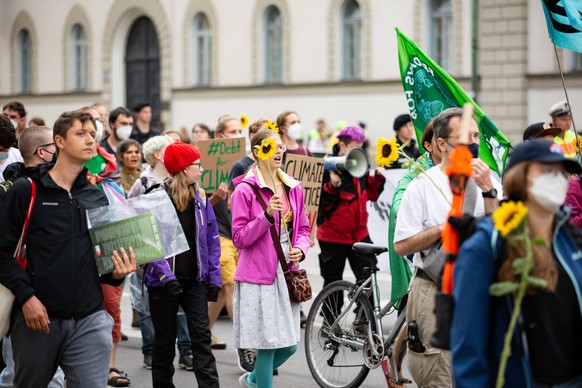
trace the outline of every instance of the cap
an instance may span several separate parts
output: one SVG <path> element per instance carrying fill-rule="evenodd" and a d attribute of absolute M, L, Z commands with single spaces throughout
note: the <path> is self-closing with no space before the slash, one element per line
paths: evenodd
<path fill-rule="evenodd" d="M 336 136 L 339 139 L 346 139 L 354 141 L 358 143 L 365 143 L 365 137 L 364 130 L 358 126 L 348 125 L 341 130 Z"/>
<path fill-rule="evenodd" d="M 175 142 L 168 145 L 164 154 L 164 164 L 169 174 L 173 175 L 185 169 L 190 165 L 201 157 L 201 155 L 198 149 L 192 145 L 180 142 Z"/>
<path fill-rule="evenodd" d="M 526 161 L 534 161 L 547 164 L 554 163 L 562 163 L 567 171 L 574 174 L 580 174 L 582 171 L 582 166 L 575 161 L 564 156 L 562 149 L 558 144 L 541 139 L 535 139 L 520 144 L 514 149 L 513 153 L 509 156 L 509 160 L 504 171 L 506 172 L 519 163 Z"/>
<path fill-rule="evenodd" d="M 570 108 L 566 100 L 562 100 L 553 105 L 549 110 L 548 114 L 552 117 L 564 115 L 570 115 Z"/>
<path fill-rule="evenodd" d="M 523 134 L 523 141 L 533 140 L 535 138 L 541 138 L 547 136 L 556 136 L 560 134 L 562 130 L 556 127 L 553 127 L 549 124 L 540 122 L 529 125 L 526 129 Z"/>
<path fill-rule="evenodd" d="M 410 114 L 402 114 L 398 116 L 397 116 L 395 120 L 394 119 L 393 128 L 396 132 L 397 131 L 403 126 L 412 121 Z"/>

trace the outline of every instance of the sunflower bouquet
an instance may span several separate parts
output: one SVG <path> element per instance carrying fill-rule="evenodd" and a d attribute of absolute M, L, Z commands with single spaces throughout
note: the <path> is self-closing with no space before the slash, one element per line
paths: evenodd
<path fill-rule="evenodd" d="M 404 152 L 404 148 L 409 144 L 407 142 L 401 145 L 397 144 L 396 138 L 389 140 L 385 138 L 379 138 L 376 147 L 376 155 L 375 160 L 380 167 L 389 168 L 401 156 L 405 158 L 406 162 L 402 164 L 402 168 L 410 169 L 414 175 L 416 177 L 423 173 L 431 182 L 440 193 L 449 205 L 451 204 L 449 199 L 445 195 L 441 188 L 434 182 L 430 176 L 426 174 L 428 163 L 428 158 L 427 154 L 420 156 L 416 161 Z"/>
<path fill-rule="evenodd" d="M 514 299 L 514 306 L 509 325 L 504 338 L 504 345 L 500 360 L 496 384 L 497 388 L 503 387 L 505 371 L 508 359 L 511 354 L 511 342 L 517 321 L 520 314 L 523 299 L 528 289 L 533 288 L 547 289 L 548 285 L 546 280 L 532 275 L 535 269 L 535 265 L 533 257 L 533 248 L 537 245 L 547 245 L 545 240 L 541 238 L 530 238 L 527 223 L 528 208 L 521 202 L 508 201 L 502 204 L 492 215 L 495 229 L 506 239 L 510 245 L 522 244 L 524 248 L 524 254 L 511 262 L 517 281 L 500 281 L 492 284 L 489 289 L 489 293 L 494 296 L 501 296 L 512 294 Z"/>

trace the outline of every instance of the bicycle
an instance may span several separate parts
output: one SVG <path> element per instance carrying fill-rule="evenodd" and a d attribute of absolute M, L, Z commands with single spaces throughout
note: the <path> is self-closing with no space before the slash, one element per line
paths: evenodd
<path fill-rule="evenodd" d="M 387 304 L 381 308 L 380 297 L 376 275 L 378 255 L 387 251 L 387 248 L 366 243 L 355 243 L 352 249 L 370 259 L 370 267 L 364 269 L 369 278 L 359 285 L 344 280 L 336 281 L 326 286 L 315 299 L 309 312 L 305 332 L 305 347 L 308 364 L 311 374 L 320 386 L 326 388 L 348 388 L 361 386 L 370 370 L 379 367 L 386 358 L 391 372 L 387 379 L 388 385 L 412 383 L 400 375 L 394 352 L 396 338 L 406 320 L 405 311 L 405 298 L 399 315 L 385 339 L 381 320 L 392 311 L 396 301 Z M 399 356 L 401 360 L 405 347 L 403 343 Z"/>

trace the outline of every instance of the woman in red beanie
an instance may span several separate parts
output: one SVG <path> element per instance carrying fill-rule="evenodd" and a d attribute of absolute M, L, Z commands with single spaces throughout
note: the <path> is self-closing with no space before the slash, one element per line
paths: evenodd
<path fill-rule="evenodd" d="M 200 153 L 193 145 L 177 142 L 167 146 L 164 156 L 164 164 L 170 176 L 164 182 L 164 186 L 176 209 L 180 223 L 191 249 L 173 257 L 149 263 L 146 271 L 144 283 L 148 286 L 151 317 L 156 334 L 155 339 L 152 366 L 153 387 L 173 387 L 172 378 L 174 371 L 173 361 L 175 356 L 176 326 L 176 315 L 181 305 L 187 317 L 194 361 L 194 370 L 199 387 L 219 387 L 219 382 L 215 359 L 211 350 L 211 336 L 209 325 L 207 302 L 216 300 L 221 287 L 220 264 L 220 247 L 216 222 L 212 206 L 207 206 L 200 196 L 197 186 L 203 170 L 200 161 Z"/>

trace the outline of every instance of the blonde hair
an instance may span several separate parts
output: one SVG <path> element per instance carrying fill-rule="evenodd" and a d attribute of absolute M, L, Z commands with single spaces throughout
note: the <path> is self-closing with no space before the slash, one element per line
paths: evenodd
<path fill-rule="evenodd" d="M 174 142 L 172 138 L 166 135 L 159 135 L 151 138 L 146 141 L 142 146 L 144 158 L 149 166 L 153 167 L 156 161 L 154 154 L 156 152 L 160 152 L 163 147 L 168 145 Z"/>
<path fill-rule="evenodd" d="M 165 179 L 164 183 L 169 189 L 169 193 L 179 212 L 183 212 L 187 209 L 189 204 L 195 197 L 196 187 L 198 185 L 189 184 L 187 180 L 185 170 L 183 170 L 173 175 L 172 175 Z"/>
<path fill-rule="evenodd" d="M 240 120 L 227 114 L 224 114 L 218 118 L 218 122 L 215 130 L 215 134 L 218 135 L 222 135 L 226 128 L 226 124 L 231 121 L 238 121 Z"/>

